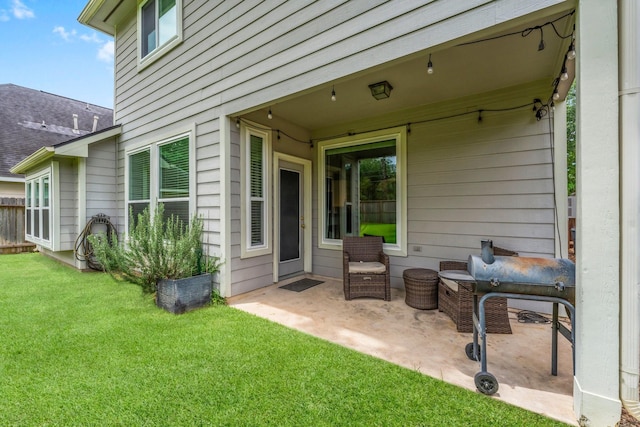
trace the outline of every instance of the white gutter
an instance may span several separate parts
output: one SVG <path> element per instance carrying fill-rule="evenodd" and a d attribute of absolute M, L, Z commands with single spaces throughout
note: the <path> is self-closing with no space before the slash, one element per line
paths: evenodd
<path fill-rule="evenodd" d="M 29 169 L 38 164 L 54 156 L 54 147 L 42 147 L 32 154 L 15 165 L 9 171 L 14 174 L 25 174 Z"/>
<path fill-rule="evenodd" d="M 640 232 L 638 223 L 640 216 L 640 198 L 638 192 L 638 182 L 640 182 L 640 124 L 638 120 L 640 114 L 640 8 L 636 0 L 618 0 L 619 42 L 619 74 L 620 135 L 621 203 L 620 234 L 621 240 L 620 279 L 620 397 L 623 405 L 632 416 L 640 420 L 639 384 L 640 374 L 640 314 L 639 310 L 640 288 L 640 271 L 639 267 L 640 245 Z"/>

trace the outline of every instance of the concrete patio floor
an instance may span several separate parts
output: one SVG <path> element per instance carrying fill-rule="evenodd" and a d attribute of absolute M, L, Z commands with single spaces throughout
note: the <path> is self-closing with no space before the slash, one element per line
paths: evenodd
<path fill-rule="evenodd" d="M 437 310 L 419 310 L 406 306 L 404 290 L 391 288 L 392 301 L 364 298 L 345 301 L 341 280 L 315 276 L 308 276 L 325 282 L 302 292 L 293 292 L 278 287 L 301 278 L 293 278 L 265 288 L 229 298 L 227 303 L 236 308 L 335 343 L 388 361 L 476 392 L 474 376 L 480 369 L 480 364 L 467 358 L 464 345 L 472 341 L 472 333 L 457 333 L 454 322 L 445 314 Z M 489 334 L 487 341 L 487 370 L 497 378 L 500 390 L 492 397 L 573 425 L 577 425 L 573 412 L 573 375 L 571 343 L 560 335 L 558 341 L 558 376 L 551 376 L 551 324 L 524 324 L 517 321 L 517 309 L 509 309 L 513 335 Z"/>

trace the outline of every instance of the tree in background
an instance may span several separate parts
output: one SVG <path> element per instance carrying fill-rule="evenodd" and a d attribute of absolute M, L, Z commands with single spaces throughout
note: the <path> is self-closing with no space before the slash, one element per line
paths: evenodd
<path fill-rule="evenodd" d="M 573 83 L 567 95 L 566 101 L 567 119 L 567 170 L 568 192 L 569 196 L 575 194 L 576 190 L 576 129 L 575 125 L 576 113 L 576 87 Z"/>

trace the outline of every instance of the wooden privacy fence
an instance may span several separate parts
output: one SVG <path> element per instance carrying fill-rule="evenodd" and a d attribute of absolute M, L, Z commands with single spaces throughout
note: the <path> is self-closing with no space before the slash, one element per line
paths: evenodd
<path fill-rule="evenodd" d="M 23 252 L 33 250 L 35 245 L 25 242 L 24 228 L 25 212 L 25 198 L 0 197 L 0 254 L 5 253 L 12 253 Z"/>

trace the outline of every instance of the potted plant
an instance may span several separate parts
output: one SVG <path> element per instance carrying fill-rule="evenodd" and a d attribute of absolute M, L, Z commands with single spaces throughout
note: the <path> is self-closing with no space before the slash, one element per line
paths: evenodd
<path fill-rule="evenodd" d="M 212 276 L 219 271 L 219 257 L 207 256 L 203 253 L 201 239 L 203 231 L 203 221 L 195 215 L 187 226 L 173 215 L 165 220 L 163 204 L 158 204 L 153 217 L 147 207 L 136 219 L 130 214 L 128 241 L 124 244 L 119 243 L 116 236 L 93 235 L 88 237 L 96 258 L 104 270 L 117 280 L 124 280 L 139 285 L 145 293 L 156 293 L 156 305 L 173 313 L 180 313 L 210 304 L 212 296 Z"/>

